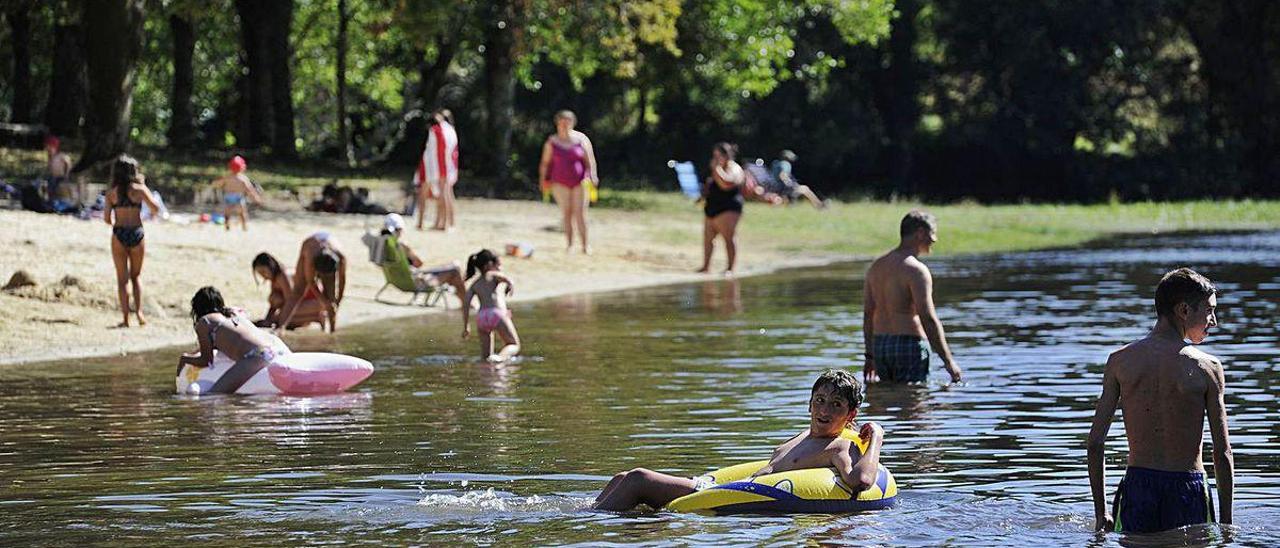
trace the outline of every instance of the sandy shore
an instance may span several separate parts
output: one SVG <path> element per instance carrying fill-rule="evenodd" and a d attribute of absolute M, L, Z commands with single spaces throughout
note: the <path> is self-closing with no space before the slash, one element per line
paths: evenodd
<path fill-rule="evenodd" d="M 0 292 L 0 364 L 122 354 L 160 347 L 194 344 L 187 306 L 196 288 L 210 284 L 222 290 L 230 305 L 243 306 L 258 318 L 266 311 L 267 286 L 254 284 L 249 263 L 258 252 L 268 251 L 292 268 L 302 239 L 320 228 L 332 232 L 350 259 L 347 296 L 339 315 L 339 330 L 345 325 L 414 314 L 459 312 L 456 299 L 448 309 L 378 303 L 372 297 L 384 283 L 381 272 L 368 259 L 360 238 L 367 225 L 371 231 L 380 228 L 381 217 L 308 213 L 288 204 L 272 204 L 272 210 L 253 210 L 249 232 L 201 223 L 158 222 L 146 225 L 147 250 L 142 277 L 144 304 L 149 323 L 144 327 L 115 328 L 120 321 L 109 242 L 110 228 L 101 221 L 0 209 L 0 285 L 19 269 L 28 272 L 38 285 Z M 707 278 L 692 272 L 701 259 L 701 212 L 691 205 L 687 212 L 637 212 L 595 209 L 590 213 L 594 254 L 566 253 L 555 206 L 536 202 L 463 199 L 458 208 L 459 229 L 450 233 L 409 230 L 406 243 L 430 264 L 459 261 L 484 246 L 500 252 L 505 242 L 529 242 L 537 249 L 532 259 L 506 258 L 504 268 L 517 282 L 514 303 L 570 293 L 602 291 Z M 745 222 L 740 229 L 740 275 L 842 258 L 783 249 Z M 389 288 L 382 300 L 405 302 L 408 296 Z M 723 269 L 723 251 L 719 249 L 712 268 Z M 193 218 L 197 211 L 178 212 Z"/>

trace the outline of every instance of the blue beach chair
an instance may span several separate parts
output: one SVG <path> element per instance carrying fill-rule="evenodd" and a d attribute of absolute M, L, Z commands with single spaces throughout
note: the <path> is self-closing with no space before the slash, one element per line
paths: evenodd
<path fill-rule="evenodd" d="M 697 200 L 702 198 L 702 183 L 698 176 L 693 162 L 689 161 L 681 162 L 669 161 L 668 166 L 675 170 L 680 187 L 683 194 L 690 199 Z"/>

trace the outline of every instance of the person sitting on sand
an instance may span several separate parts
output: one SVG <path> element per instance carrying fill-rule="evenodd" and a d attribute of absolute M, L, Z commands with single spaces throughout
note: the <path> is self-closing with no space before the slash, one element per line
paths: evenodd
<path fill-rule="evenodd" d="M 1212 439 L 1213 462 L 1219 496 L 1219 522 L 1231 525 L 1234 488 L 1234 463 L 1228 434 L 1223 367 L 1219 359 L 1196 348 L 1216 325 L 1216 288 L 1207 278 L 1185 267 L 1166 273 L 1155 290 L 1156 324 L 1146 336 L 1110 354 L 1103 373 L 1103 385 L 1088 439 L 1088 468 L 1097 530 L 1113 529 L 1125 532 L 1155 532 L 1213 521 L 1213 505 L 1202 462 L 1202 442 L 1206 415 Z M 1106 438 L 1116 410 L 1121 407 L 1128 442 L 1127 467 L 1116 493 L 1114 515 L 1107 512 L 1105 496 L 1105 460 Z"/>
<path fill-rule="evenodd" d="M 191 300 L 191 313 L 195 332 L 199 346 L 199 352 L 183 354 L 179 359 L 176 374 L 180 374 L 184 365 L 206 367 L 212 364 L 215 349 L 234 360 L 234 365 L 213 384 L 210 393 L 232 394 L 259 371 L 273 362 L 279 353 L 272 338 L 246 318 L 239 316 L 236 311 L 226 307 L 221 293 L 214 287 L 207 286 L 199 289 Z"/>
<path fill-rule="evenodd" d="M 424 267 L 424 262 L 404 241 L 406 224 L 402 216 L 396 213 L 390 213 L 384 216 L 384 228 L 381 232 L 381 236 L 394 236 L 399 247 L 413 269 L 412 273 L 415 283 L 419 288 L 439 286 L 443 284 L 453 287 L 458 298 L 462 299 L 466 290 L 462 267 L 458 263 L 452 262 L 431 267 Z M 371 245 L 375 245 L 386 241 L 385 238 L 375 239 Z"/>
<path fill-rule="evenodd" d="M 222 189 L 224 193 L 223 201 L 224 205 L 225 229 L 230 231 L 232 214 L 238 215 L 242 223 L 243 230 L 247 231 L 247 206 L 245 202 L 246 198 L 257 204 L 261 204 L 261 196 L 255 185 L 244 173 L 247 167 L 246 160 L 237 154 L 228 162 L 229 174 L 214 180 L 211 184 L 211 188 Z"/>
<path fill-rule="evenodd" d="M 270 293 L 268 299 L 268 309 L 263 319 L 254 323 L 259 327 L 276 327 L 288 296 L 292 294 L 292 286 L 290 273 L 284 269 L 276 258 L 270 254 L 264 252 L 258 254 L 252 261 L 255 284 L 261 278 L 270 283 Z M 325 310 L 319 299 L 313 296 L 303 300 L 288 326 L 283 326 L 288 329 L 295 329 L 311 323 L 319 323 L 323 330 L 325 319 Z"/>
<path fill-rule="evenodd" d="M 277 323 L 276 331 L 291 324 L 302 303 L 308 298 L 318 298 L 327 316 L 327 323 L 330 333 L 335 331 L 337 311 L 345 293 L 347 260 L 328 231 L 319 231 L 305 239 L 301 245 L 291 293 L 281 312 L 282 319 Z"/>
<path fill-rule="evenodd" d="M 845 370 L 828 369 L 818 377 L 812 388 L 809 402 L 810 426 L 776 448 L 767 465 L 754 473 L 752 477 L 807 468 L 833 467 L 855 496 L 875 483 L 879 468 L 879 457 L 884 435 L 883 427 L 873 422 L 864 423 L 858 430 L 860 437 L 867 441 L 867 453 L 860 454 L 855 444 L 841 436 L 844 430 L 856 428 L 854 421 L 863 398 L 862 388 L 854 376 Z M 660 509 L 677 498 L 715 486 L 710 476 L 687 478 L 637 468 L 614 476 L 596 498 L 594 509 L 614 511 L 626 511 L 644 503 L 654 509 Z"/>
<path fill-rule="evenodd" d="M 936 220 L 932 215 L 919 210 L 913 210 L 904 216 L 900 224 L 900 242 L 897 248 L 876 259 L 867 271 L 864 280 L 864 305 L 863 322 L 865 357 L 864 382 L 870 383 L 882 380 L 902 382 L 925 382 L 929 372 L 929 349 L 940 355 L 953 383 L 961 381 L 961 372 L 952 355 L 934 305 L 932 276 L 928 268 L 918 257 L 929 253 L 937 238 Z M 926 337 L 930 345 L 923 344 Z"/>
<path fill-rule="evenodd" d="M 472 299 L 479 298 L 480 308 L 476 315 L 476 326 L 480 332 L 481 358 L 496 363 L 505 362 L 519 353 L 520 349 L 519 337 L 506 304 L 506 298 L 514 292 L 513 280 L 500 271 L 500 258 L 488 248 L 469 256 L 466 275 L 468 280 L 474 280 L 466 291 L 462 306 L 463 338 L 469 337 L 471 330 L 469 319 Z M 497 353 L 493 353 L 493 336 L 495 332 L 501 337 L 505 344 Z"/>
<path fill-rule="evenodd" d="M 111 251 L 116 273 L 117 290 L 123 320 L 117 327 L 129 327 L 129 315 L 130 311 L 128 286 L 132 284 L 133 296 L 133 311 L 140 325 L 147 324 L 142 312 L 142 299 L 139 279 L 145 253 L 144 233 L 142 224 L 141 209 L 144 203 L 154 211 L 159 211 L 160 207 L 145 183 L 145 178 L 137 161 L 130 156 L 120 155 L 113 163 L 111 169 L 111 187 L 106 193 L 103 221 L 112 227 Z"/>

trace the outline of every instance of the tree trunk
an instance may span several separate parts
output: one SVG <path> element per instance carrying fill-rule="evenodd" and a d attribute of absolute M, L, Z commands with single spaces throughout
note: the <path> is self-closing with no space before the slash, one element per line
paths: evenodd
<path fill-rule="evenodd" d="M 11 38 L 13 59 L 11 80 L 12 84 L 11 111 L 10 122 L 27 123 L 32 122 L 32 114 L 33 98 L 30 69 L 31 60 L 30 45 L 32 37 L 31 32 L 29 10 L 35 9 L 35 5 L 20 5 L 6 14 L 11 30 Z"/>
<path fill-rule="evenodd" d="M 510 181 L 511 167 L 510 149 L 512 137 L 512 120 L 514 116 L 514 105 L 515 83 L 514 64 L 516 49 L 515 30 L 515 7 L 511 0 L 496 0 L 491 7 L 493 16 L 487 19 L 484 37 L 485 88 L 487 117 L 486 122 L 492 154 L 490 164 L 491 173 L 496 179 L 496 186 L 504 186 Z"/>
<path fill-rule="evenodd" d="M 420 83 L 419 96 L 424 110 L 434 110 L 440 107 L 439 94 L 447 81 L 449 68 L 458 50 L 458 43 L 445 36 L 441 36 L 436 39 L 436 56 L 431 62 L 427 62 L 427 53 L 425 48 L 422 52 L 422 61 L 420 65 Z"/>
<path fill-rule="evenodd" d="M 270 98 L 273 116 L 272 154 L 278 157 L 289 159 L 297 156 L 294 112 L 292 104 L 291 53 L 289 39 L 294 7 L 293 0 L 274 0 L 266 3 L 270 14 L 269 27 L 265 28 L 268 63 L 270 68 L 271 93 Z"/>
<path fill-rule="evenodd" d="M 235 0 L 235 7 L 240 20 L 241 40 L 246 71 L 241 100 L 248 107 L 242 110 L 245 117 L 242 124 L 238 124 L 241 132 L 236 137 L 239 145 L 251 148 L 261 147 L 271 142 L 273 134 L 273 114 L 271 96 L 272 85 L 271 70 L 267 58 L 266 34 L 272 31 L 266 20 L 268 8 L 267 3 L 254 0 Z"/>
<path fill-rule="evenodd" d="M 336 41 L 336 87 L 337 109 L 337 131 L 342 155 L 349 167 L 353 167 L 355 163 L 353 147 L 348 129 L 346 105 L 346 73 L 348 13 L 347 0 L 338 0 L 337 4 L 338 16 L 338 25 Z"/>
<path fill-rule="evenodd" d="M 173 41 L 172 48 L 173 79 L 170 99 L 171 117 L 167 135 L 169 147 L 179 149 L 190 149 L 196 140 L 192 99 L 194 83 L 193 57 L 196 38 L 192 21 L 174 13 L 168 18 Z"/>
<path fill-rule="evenodd" d="M 919 94 L 918 64 L 914 49 L 917 38 L 916 20 L 920 7 L 918 0 L 899 0 L 894 4 L 899 14 L 893 22 L 888 43 L 889 63 L 884 78 L 887 89 L 882 95 L 885 129 L 889 143 L 888 150 L 889 172 L 896 194 L 908 196 L 918 193 L 912 176 L 913 160 L 913 142 L 920 112 L 917 98 Z"/>
<path fill-rule="evenodd" d="M 126 151 L 129 144 L 130 119 L 132 95 L 136 72 L 136 64 L 143 42 L 144 0 L 122 0 L 110 2 L 100 1 L 84 2 L 86 28 L 86 57 L 89 80 L 89 104 L 85 129 L 86 147 L 81 160 L 76 165 L 76 171 L 82 171 Z"/>
<path fill-rule="evenodd" d="M 84 30 L 79 13 L 70 16 L 66 19 L 76 22 L 54 23 L 54 45 L 49 97 L 45 111 L 45 123 L 51 134 L 63 137 L 75 137 L 79 135 L 82 119 L 84 115 L 87 91 L 87 80 L 84 57 L 85 53 Z"/>

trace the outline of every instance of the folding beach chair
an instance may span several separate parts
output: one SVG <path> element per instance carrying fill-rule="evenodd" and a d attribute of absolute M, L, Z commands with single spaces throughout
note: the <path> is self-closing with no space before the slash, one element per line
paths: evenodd
<path fill-rule="evenodd" d="M 702 198 L 702 183 L 698 176 L 693 162 L 689 161 L 681 162 L 676 162 L 672 161 L 667 164 L 675 170 L 680 187 L 683 194 L 690 199 L 697 200 Z"/>
<path fill-rule="evenodd" d="M 367 233 L 362 239 L 370 248 L 370 261 L 379 266 L 384 274 L 385 284 L 375 295 L 374 300 L 382 303 L 380 296 L 389 286 L 411 294 L 407 305 L 412 305 L 420 294 L 424 296 L 423 306 L 432 306 L 441 301 L 448 310 L 448 302 L 443 296 L 453 292 L 452 287 L 444 284 L 432 285 L 416 275 L 409 262 L 408 257 L 400 247 L 396 237 L 389 235 L 375 236 Z"/>

